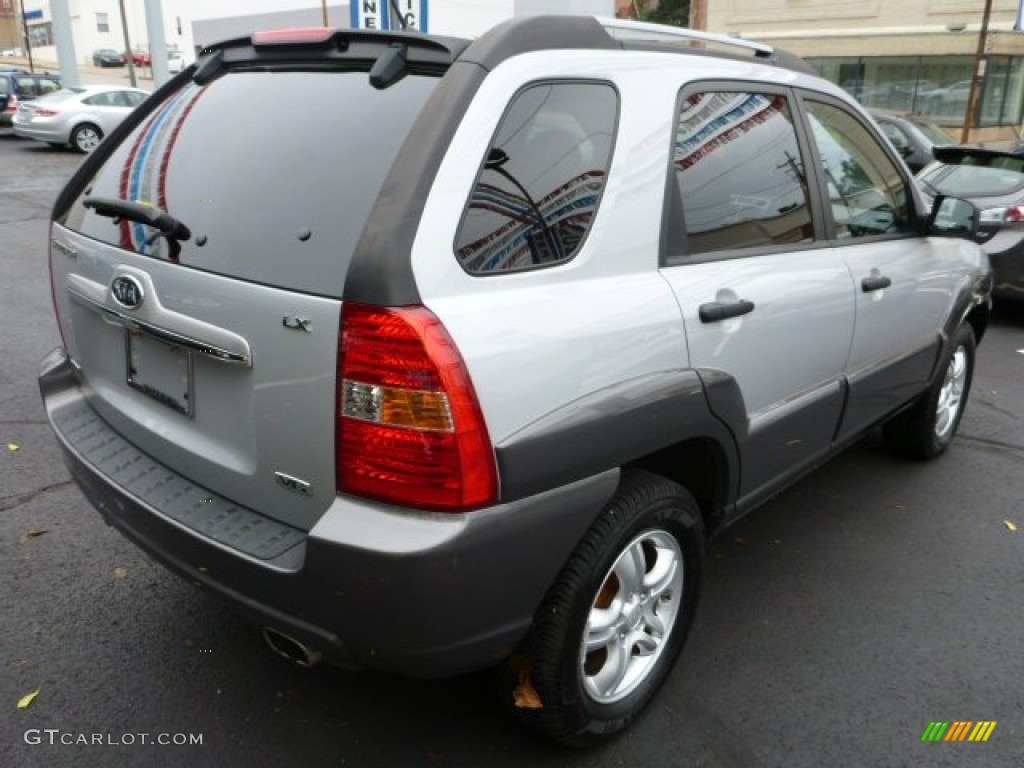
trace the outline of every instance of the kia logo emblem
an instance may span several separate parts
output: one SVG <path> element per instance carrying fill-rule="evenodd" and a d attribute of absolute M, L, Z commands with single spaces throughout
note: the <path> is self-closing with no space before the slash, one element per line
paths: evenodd
<path fill-rule="evenodd" d="M 111 284 L 111 294 L 115 302 L 122 307 L 129 309 L 136 309 L 143 303 L 145 296 L 145 292 L 141 284 L 136 278 L 126 275 L 122 275 L 115 278 Z"/>

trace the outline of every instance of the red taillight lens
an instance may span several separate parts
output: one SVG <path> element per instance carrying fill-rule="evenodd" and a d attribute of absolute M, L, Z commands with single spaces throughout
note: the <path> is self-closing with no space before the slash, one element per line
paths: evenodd
<path fill-rule="evenodd" d="M 17 111 L 18 107 L 18 100 L 16 94 L 10 94 L 8 98 L 7 104 L 4 110 L 6 112 L 13 112 Z"/>
<path fill-rule="evenodd" d="M 33 116 L 47 117 L 59 115 L 59 111 L 51 109 L 41 108 L 37 108 L 32 111 Z"/>
<path fill-rule="evenodd" d="M 337 466 L 339 490 L 415 508 L 459 512 L 486 505 L 497 500 L 497 478 L 493 450 L 469 373 L 456 346 L 437 317 L 424 307 L 376 307 L 348 302 L 343 306 L 339 356 L 337 422 Z"/>
<path fill-rule="evenodd" d="M 1024 206 L 1016 205 L 1018 206 L 1011 206 L 1006 209 L 1005 220 L 1008 222 L 1019 223 L 1024 222 Z"/>

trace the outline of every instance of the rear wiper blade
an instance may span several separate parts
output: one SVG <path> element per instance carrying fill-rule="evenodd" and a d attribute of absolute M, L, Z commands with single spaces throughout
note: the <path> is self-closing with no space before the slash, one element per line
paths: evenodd
<path fill-rule="evenodd" d="M 188 241 L 191 237 L 191 232 L 185 224 L 171 215 L 154 206 L 141 203 L 132 202 L 117 198 L 92 197 L 84 198 L 82 203 L 84 207 L 92 209 L 99 215 L 117 219 L 124 219 L 140 223 L 157 231 L 145 241 L 145 246 L 151 245 L 157 237 L 163 236 L 167 240 L 170 247 L 170 259 L 176 262 L 180 249 L 179 241 Z"/>

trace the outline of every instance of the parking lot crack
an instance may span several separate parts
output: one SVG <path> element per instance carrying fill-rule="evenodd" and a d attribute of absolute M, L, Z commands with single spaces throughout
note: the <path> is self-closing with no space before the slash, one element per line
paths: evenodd
<path fill-rule="evenodd" d="M 22 494 L 0 497 L 0 513 L 23 505 L 51 491 L 65 488 L 73 485 L 73 481 L 68 480 L 57 483 L 54 483 L 32 491 Z"/>
<path fill-rule="evenodd" d="M 958 436 L 958 439 L 977 446 L 983 449 L 991 449 L 1018 454 L 1024 454 L 1024 445 L 1020 445 L 1003 441 L 969 435 L 961 432 Z"/>

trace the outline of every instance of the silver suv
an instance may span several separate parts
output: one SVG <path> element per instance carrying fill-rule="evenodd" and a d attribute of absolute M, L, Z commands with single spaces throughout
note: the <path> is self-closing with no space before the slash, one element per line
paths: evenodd
<path fill-rule="evenodd" d="M 506 23 L 474 42 L 401 33 L 312 30 L 260 33 L 214 46 L 131 115 L 84 163 L 55 204 L 50 255 L 54 301 L 64 344 L 43 361 L 40 381 L 46 408 L 74 477 L 106 520 L 168 567 L 218 593 L 261 624 L 274 650 L 306 666 L 320 660 L 429 678 L 496 666 L 507 706 L 559 742 L 595 744 L 626 728 L 665 680 L 693 621 L 707 538 L 879 424 L 892 445 L 912 456 L 934 458 L 949 446 L 966 403 L 976 347 L 989 319 L 989 265 L 969 238 L 978 218 L 972 205 L 947 197 L 927 211 L 902 162 L 860 107 L 793 57 L 760 45 L 673 29 L 578 17 L 538 17 Z"/>

